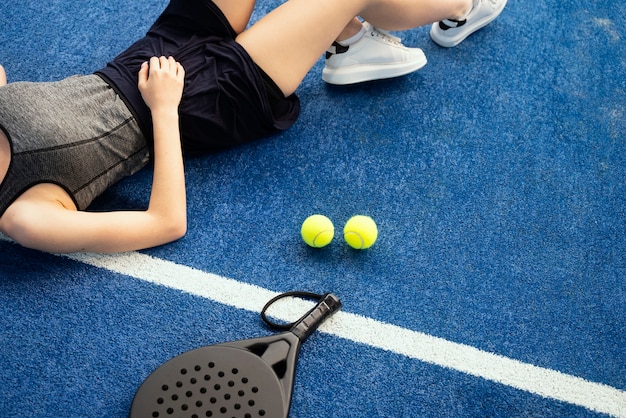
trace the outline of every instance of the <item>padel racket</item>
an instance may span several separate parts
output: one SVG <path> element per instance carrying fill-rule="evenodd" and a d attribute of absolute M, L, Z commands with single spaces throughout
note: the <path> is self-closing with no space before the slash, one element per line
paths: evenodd
<path fill-rule="evenodd" d="M 334 295 L 329 293 L 322 295 L 299 292 L 291 292 L 275 297 L 265 305 L 261 313 L 263 320 L 271 326 L 289 330 L 275 335 L 235 341 L 198 348 L 174 357 L 153 371 L 140 386 L 131 405 L 130 418 L 171 417 L 199 418 L 204 417 L 241 417 L 245 418 L 262 417 L 274 418 L 287 417 L 290 405 L 297 359 L 302 342 L 328 318 L 341 308 L 341 301 Z M 280 325 L 270 322 L 265 315 L 267 308 L 276 301 L 287 296 L 313 297 L 318 300 L 318 304 L 295 323 Z"/>

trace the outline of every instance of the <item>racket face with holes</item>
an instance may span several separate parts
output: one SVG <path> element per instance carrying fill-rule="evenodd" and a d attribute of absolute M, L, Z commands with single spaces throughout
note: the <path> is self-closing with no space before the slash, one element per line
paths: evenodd
<path fill-rule="evenodd" d="M 273 369 L 258 356 L 245 349 L 216 345 L 199 348 L 185 353 L 173 358 L 154 371 L 142 384 L 136 394 L 132 404 L 130 414 L 130 418 L 169 417 L 189 417 L 193 418 L 212 417 L 236 417 L 251 418 L 264 417 L 275 418 L 287 416 L 284 399 L 285 395 L 280 381 Z"/>

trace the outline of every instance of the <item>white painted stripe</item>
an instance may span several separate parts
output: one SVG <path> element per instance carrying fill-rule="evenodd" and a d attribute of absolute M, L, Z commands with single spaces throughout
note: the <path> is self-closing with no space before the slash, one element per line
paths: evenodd
<path fill-rule="evenodd" d="M 581 406 L 590 410 L 604 413 L 618 417 L 626 417 L 626 392 L 614 388 L 603 384 L 592 382 L 556 371 L 539 367 L 465 345 L 446 340 L 353 314 L 344 313 L 341 320 L 325 331 L 344 338 L 384 349 L 423 361 L 493 381 L 545 397 Z"/>
<path fill-rule="evenodd" d="M 556 371 L 539 367 L 475 348 L 358 315 L 340 311 L 322 325 L 319 331 L 364 344 L 503 384 L 541 396 L 581 406 L 590 410 L 620 417 L 626 417 L 626 392 L 603 384 L 592 382 Z M 266 302 L 278 293 L 259 287 L 138 253 L 127 253 L 112 255 L 90 254 L 75 254 L 68 257 L 81 262 L 200 296 L 237 308 L 258 312 Z M 312 306 L 310 302 L 297 299 L 288 299 L 275 306 L 267 313 L 280 320 L 293 321 Z"/>
<path fill-rule="evenodd" d="M 539 367 L 468 346 L 382 322 L 362 316 L 340 311 L 320 327 L 319 331 L 436 365 L 493 381 L 541 396 L 580 406 L 593 411 L 626 418 L 626 392 L 601 383 L 597 383 L 549 369 Z M 126 253 L 112 255 L 90 254 L 71 254 L 68 258 L 139 279 L 186 292 L 237 308 L 258 312 L 266 302 L 278 293 L 263 288 L 138 253 Z M 309 302 L 297 299 L 289 299 L 280 302 L 268 313 L 279 320 L 292 321 L 313 305 Z"/>

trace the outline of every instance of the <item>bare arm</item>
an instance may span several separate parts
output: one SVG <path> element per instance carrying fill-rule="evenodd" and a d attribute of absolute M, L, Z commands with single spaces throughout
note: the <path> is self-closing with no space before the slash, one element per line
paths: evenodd
<path fill-rule="evenodd" d="M 7 80 L 6 73 L 3 66 L 1 64 L 0 66 L 0 87 L 1 87 L 7 84 Z"/>
<path fill-rule="evenodd" d="M 61 253 L 81 251 L 102 252 L 114 252 L 135 250 L 160 245 L 181 238 L 186 233 L 186 198 L 183 163 L 180 139 L 178 110 L 184 83 L 184 69 L 172 58 L 161 58 L 151 58 L 150 64 L 143 64 L 139 74 L 139 88 L 146 103 L 150 108 L 153 116 L 154 138 L 154 177 L 148 209 L 144 211 L 122 211 L 99 213 L 77 211 L 68 195 L 58 186 L 50 184 L 41 184 L 30 189 L 14 202 L 0 219 L 0 230 L 25 246 L 50 252 Z"/>
<path fill-rule="evenodd" d="M 184 82 L 184 68 L 171 57 L 167 59 L 163 57 L 159 58 L 153 57 L 149 65 L 144 63 L 139 74 L 139 88 L 146 103 L 150 107 L 153 120 L 154 142 L 154 176 L 148 212 L 152 215 L 175 222 L 170 222 L 174 227 L 172 232 L 174 240 L 179 238 L 186 233 L 186 197 L 184 173 L 179 125 L 178 107 L 182 94 Z"/>

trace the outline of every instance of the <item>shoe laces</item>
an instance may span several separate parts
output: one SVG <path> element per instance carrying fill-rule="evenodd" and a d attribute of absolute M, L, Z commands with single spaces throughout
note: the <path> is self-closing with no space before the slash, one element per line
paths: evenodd
<path fill-rule="evenodd" d="M 367 22 L 363 22 L 372 37 L 376 37 L 381 39 L 389 43 L 397 45 L 401 45 L 401 38 L 393 35 L 388 31 L 374 26 Z"/>

